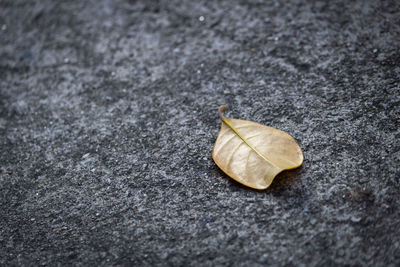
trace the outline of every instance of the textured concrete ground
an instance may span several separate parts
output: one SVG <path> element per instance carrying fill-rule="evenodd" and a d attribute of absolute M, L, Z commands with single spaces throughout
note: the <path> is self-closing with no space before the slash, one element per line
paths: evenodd
<path fill-rule="evenodd" d="M 0 8 L 0 265 L 153 265 L 256 266 L 262 264 L 316 266 L 338 265 L 365 266 L 398 266 L 400 262 L 400 91 L 400 6 L 398 1 L 277 1 L 122 1 L 49 1 L 1 0 Z M 217 109 L 222 103 L 230 106 L 227 116 L 255 121 L 287 131 L 297 139 L 304 152 L 305 162 L 300 169 L 280 174 L 267 191 L 257 191 L 246 188 L 228 178 L 212 162 L 211 151 L 220 126 Z"/>

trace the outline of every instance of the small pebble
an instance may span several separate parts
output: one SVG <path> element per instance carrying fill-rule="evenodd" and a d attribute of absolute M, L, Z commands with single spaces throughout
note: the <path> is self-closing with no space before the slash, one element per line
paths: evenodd
<path fill-rule="evenodd" d="M 261 80 L 257 83 L 260 85 L 264 85 L 267 83 L 263 80 Z"/>
<path fill-rule="evenodd" d="M 280 38 L 278 37 L 271 36 L 266 38 L 268 39 L 266 40 L 272 41 L 276 41 Z"/>
<path fill-rule="evenodd" d="M 203 22 L 205 20 L 204 16 L 200 16 L 199 19 L 200 22 Z"/>

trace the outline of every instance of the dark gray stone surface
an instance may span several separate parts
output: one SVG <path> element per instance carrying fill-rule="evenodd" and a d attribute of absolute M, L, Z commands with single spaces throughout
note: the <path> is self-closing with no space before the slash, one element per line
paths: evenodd
<path fill-rule="evenodd" d="M 400 7 L 398 1 L 302 1 L 110 1 L 31 1 L 1 0 L 0 8 L 0 265 L 189 265 L 222 265 L 253 266 L 266 264 L 314 266 L 339 265 L 399 266 L 400 262 L 400 98 Z M 212 161 L 211 151 L 220 126 L 217 109 L 223 103 L 230 107 L 226 116 L 251 120 L 284 130 L 294 136 L 304 150 L 305 162 L 300 169 L 280 174 L 268 190 L 258 191 L 246 188 L 226 177 Z"/>

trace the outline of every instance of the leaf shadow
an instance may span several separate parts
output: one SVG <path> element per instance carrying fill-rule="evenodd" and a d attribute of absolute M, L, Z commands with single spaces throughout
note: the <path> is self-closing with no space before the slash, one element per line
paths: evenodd
<path fill-rule="evenodd" d="M 265 189 L 268 191 L 272 193 L 282 191 L 289 189 L 296 183 L 298 183 L 301 177 L 302 165 L 301 167 L 291 170 L 287 170 L 283 171 L 277 175 L 268 189 Z"/>
<path fill-rule="evenodd" d="M 287 170 L 283 171 L 276 176 L 273 181 L 271 185 L 267 189 L 261 190 L 256 189 L 248 187 L 236 181 L 227 175 L 219 168 L 216 165 L 215 168 L 220 175 L 222 177 L 228 181 L 234 188 L 238 189 L 242 189 L 249 190 L 255 192 L 266 193 L 270 193 L 272 194 L 282 192 L 290 189 L 301 178 L 302 166 L 298 168 L 291 170 Z"/>

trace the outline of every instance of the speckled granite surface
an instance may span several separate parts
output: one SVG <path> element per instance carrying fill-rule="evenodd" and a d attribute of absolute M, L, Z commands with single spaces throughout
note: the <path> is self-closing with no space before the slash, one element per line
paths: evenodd
<path fill-rule="evenodd" d="M 28 1 L 2 0 L 0 8 L 0 265 L 60 265 L 173 265 L 236 266 L 279 265 L 321 266 L 334 265 L 369 266 L 398 266 L 400 262 L 400 146 L 399 142 L 400 108 L 400 7 L 398 1 L 293 1 L 52 1 Z M 226 116 L 251 120 L 284 130 L 294 136 L 304 150 L 305 161 L 301 169 L 280 174 L 267 191 L 256 191 L 244 187 L 226 177 L 211 160 L 211 151 L 220 126 L 217 109 L 222 103 L 231 107 Z"/>

